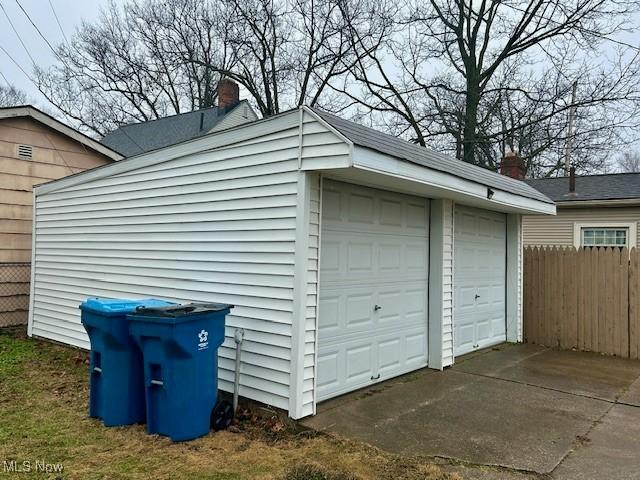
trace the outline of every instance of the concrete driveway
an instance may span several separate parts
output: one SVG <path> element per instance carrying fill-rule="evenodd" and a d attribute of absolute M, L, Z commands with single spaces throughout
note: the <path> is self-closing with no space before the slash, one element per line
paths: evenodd
<path fill-rule="evenodd" d="M 302 422 L 308 427 L 361 440 L 395 453 L 451 459 L 469 466 L 482 465 L 503 467 L 502 472 L 542 474 L 559 479 L 640 479 L 640 362 L 586 353 L 558 351 L 530 345 L 505 345 L 458 359 L 455 366 L 442 372 L 424 370 L 320 404 L 317 415 Z"/>

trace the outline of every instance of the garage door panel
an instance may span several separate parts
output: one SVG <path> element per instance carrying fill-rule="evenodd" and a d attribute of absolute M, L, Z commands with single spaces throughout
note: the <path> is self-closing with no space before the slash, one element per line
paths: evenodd
<path fill-rule="evenodd" d="M 320 314 L 318 318 L 318 324 L 321 334 L 321 335 L 329 337 L 339 335 L 340 326 L 340 320 L 343 316 L 340 311 L 341 305 L 341 295 L 337 292 L 332 295 L 330 294 L 326 295 L 320 300 L 321 306 Z"/>
<path fill-rule="evenodd" d="M 347 382 L 356 381 L 369 380 L 372 374 L 372 368 L 371 370 L 374 349 L 372 344 L 368 343 L 362 344 L 360 343 L 355 345 L 347 345 L 344 349 L 346 360 L 345 379 Z"/>
<path fill-rule="evenodd" d="M 341 246 L 339 241 L 329 238 L 323 239 L 322 248 L 322 254 L 320 264 L 320 268 L 324 275 L 331 275 L 329 274 L 339 275 L 341 262 Z"/>
<path fill-rule="evenodd" d="M 401 282 L 426 280 L 427 276 L 428 248 L 425 237 L 420 238 L 397 235 L 377 235 L 369 233 L 362 233 L 331 231 L 323 231 L 321 262 L 322 281 L 324 285 L 330 285 L 335 282 L 342 284 L 350 282 L 355 285 L 360 284 L 364 281 L 370 283 L 372 278 L 383 276 L 387 282 Z"/>
<path fill-rule="evenodd" d="M 396 330 L 417 325 L 422 326 L 425 321 L 427 313 L 427 283 L 423 281 L 408 286 L 404 284 L 395 284 L 384 286 L 378 286 L 371 284 L 353 286 L 349 285 L 345 288 L 334 288 L 330 290 L 321 287 L 321 303 L 319 315 L 319 324 L 320 328 L 319 337 L 321 341 L 339 340 L 348 336 L 372 331 L 389 329 Z M 381 309 L 375 312 L 374 305 L 382 305 Z M 377 288 L 375 294 L 371 291 Z"/>
<path fill-rule="evenodd" d="M 357 329 L 363 329 L 372 328 L 374 322 L 371 313 L 371 306 L 375 301 L 374 295 L 370 292 L 365 294 L 347 294 L 343 296 L 343 301 L 345 313 L 342 317 L 344 320 L 344 324 L 340 326 L 347 331 Z"/>
<path fill-rule="evenodd" d="M 373 273 L 374 269 L 373 260 L 375 244 L 370 241 L 356 241 L 350 240 L 347 245 L 346 266 L 346 273 Z"/>
<path fill-rule="evenodd" d="M 455 301 L 454 318 L 454 353 L 458 355 L 499 343 L 506 340 L 505 302 L 506 284 L 505 274 L 506 268 L 506 215 L 497 213 L 457 206 L 454 227 L 455 234 L 454 245 L 455 258 L 454 265 L 454 297 Z"/>
<path fill-rule="evenodd" d="M 401 201 L 382 198 L 381 197 L 380 204 L 379 220 L 381 225 L 396 227 L 402 227 L 402 222 L 403 206 Z"/>
<path fill-rule="evenodd" d="M 425 366 L 427 359 L 427 349 L 428 203 L 425 199 L 330 181 L 326 181 L 323 192 L 323 209 L 321 241 L 321 252 L 318 365 L 318 400 L 326 399 Z M 342 207 L 342 212 L 326 211 Z"/>

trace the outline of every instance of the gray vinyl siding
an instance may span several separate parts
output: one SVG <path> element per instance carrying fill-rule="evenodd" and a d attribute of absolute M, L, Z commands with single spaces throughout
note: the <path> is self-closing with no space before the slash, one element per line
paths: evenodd
<path fill-rule="evenodd" d="M 557 207 L 557 216 L 529 215 L 523 216 L 523 240 L 525 246 L 540 246 L 544 245 L 553 246 L 574 246 L 574 223 L 603 222 L 609 222 L 613 225 L 617 222 L 627 223 L 640 221 L 640 207 L 611 207 L 589 208 L 575 208 Z M 640 238 L 638 238 L 637 244 L 640 245 Z M 640 236 L 640 229 L 637 234 Z"/>
<path fill-rule="evenodd" d="M 306 174 L 314 179 L 309 216 L 308 276 L 305 289 L 305 311 L 298 320 L 294 316 L 295 257 L 300 163 L 306 158 L 300 147 L 298 111 L 275 122 L 277 130 L 235 143 L 163 160 L 163 150 L 148 155 L 159 156 L 158 161 L 150 164 L 136 158 L 128 159 L 126 171 L 104 170 L 104 175 L 77 182 L 35 196 L 34 279 L 30 334 L 87 349 L 90 345 L 80 321 L 78 306 L 88 296 L 119 297 L 154 297 L 180 302 L 221 302 L 236 305 L 227 318 L 226 339 L 219 353 L 219 378 L 221 390 L 232 391 L 235 350 L 233 335 L 236 328 L 244 328 L 240 395 L 290 411 L 291 372 L 298 368 L 292 359 L 292 323 L 305 322 L 303 403 L 305 414 L 312 413 L 315 351 L 315 312 L 317 280 L 319 186 L 317 174 Z M 325 152 L 313 151 L 310 159 L 348 152 L 348 148 L 330 147 L 340 140 L 335 137 Z M 328 129 L 318 125 L 308 134 L 327 138 Z"/>

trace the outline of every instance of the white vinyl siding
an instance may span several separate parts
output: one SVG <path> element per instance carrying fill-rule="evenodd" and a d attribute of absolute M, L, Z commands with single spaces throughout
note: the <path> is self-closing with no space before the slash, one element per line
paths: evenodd
<path fill-rule="evenodd" d="M 447 200 L 443 200 L 443 246 L 442 255 L 443 271 L 442 286 L 443 284 L 442 299 L 443 306 L 442 313 L 442 367 L 453 365 L 454 361 L 453 313 L 454 311 L 453 305 L 454 299 L 453 291 L 454 255 L 454 202 Z"/>
<path fill-rule="evenodd" d="M 302 417 L 315 413 L 316 352 L 317 338 L 317 330 L 316 323 L 318 299 L 319 255 L 321 188 L 321 179 L 318 173 L 310 173 L 308 179 L 310 186 L 309 219 L 309 233 L 306 300 L 305 316 L 304 360 L 303 364 L 304 372 L 303 377 L 304 379 Z"/>
<path fill-rule="evenodd" d="M 602 225 L 609 223 L 613 228 L 619 224 L 636 223 L 640 221 L 640 207 L 611 207 L 589 208 L 577 208 L 557 207 L 557 216 L 549 216 L 527 215 L 523 216 L 523 237 L 525 246 L 574 246 L 575 242 L 574 235 L 574 227 L 575 223 L 584 224 L 595 223 Z M 637 229 L 636 245 L 640 245 L 640 229 Z"/>
<path fill-rule="evenodd" d="M 236 143 L 163 161 L 161 150 L 157 162 L 149 164 L 144 157 L 127 160 L 127 170 L 75 183 L 36 196 L 33 302 L 30 334 L 88 349 L 88 339 L 80 322 L 78 306 L 87 296 L 124 297 L 154 297 L 181 302 L 221 302 L 236 305 L 227 318 L 226 340 L 220 351 L 220 389 L 232 391 L 235 350 L 233 335 L 235 328 L 244 328 L 240 395 L 289 411 L 292 359 L 296 232 L 298 219 L 298 166 L 306 153 L 299 150 L 299 112 L 294 112 L 274 123 L 279 129 Z M 314 324 L 318 227 L 310 224 L 309 251 L 310 274 L 305 292 L 304 327 Z M 313 404 L 313 329 L 309 329 L 304 350 L 304 413 L 309 414 Z M 312 191 L 312 205 L 319 206 L 318 185 Z M 319 136 L 329 132 L 319 127 L 314 128 Z M 311 221 L 318 221 L 317 213 L 310 212 Z"/>
<path fill-rule="evenodd" d="M 517 281 L 517 290 L 516 315 L 516 342 L 523 342 L 523 241 L 522 220 L 522 216 L 518 215 L 517 218 L 517 246 L 518 252 L 516 269 Z M 509 334 L 509 328 L 507 333 Z"/>

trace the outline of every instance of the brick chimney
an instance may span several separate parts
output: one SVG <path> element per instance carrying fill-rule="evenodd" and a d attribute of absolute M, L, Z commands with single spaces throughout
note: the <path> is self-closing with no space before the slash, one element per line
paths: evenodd
<path fill-rule="evenodd" d="M 524 163 L 522 159 L 517 152 L 510 150 L 505 153 L 505 154 L 500 165 L 500 173 L 518 180 L 523 180 L 525 175 L 525 170 Z"/>
<path fill-rule="evenodd" d="M 218 96 L 218 107 L 226 109 L 233 107 L 239 103 L 239 87 L 237 83 L 230 79 L 224 78 L 218 84 L 217 90 Z"/>

